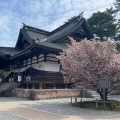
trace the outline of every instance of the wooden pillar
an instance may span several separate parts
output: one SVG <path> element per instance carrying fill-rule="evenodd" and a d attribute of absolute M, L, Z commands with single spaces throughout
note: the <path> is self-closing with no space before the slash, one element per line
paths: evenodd
<path fill-rule="evenodd" d="M 24 67 L 24 64 L 22 59 L 21 63 L 21 67 Z"/>
<path fill-rule="evenodd" d="M 42 89 L 42 81 L 40 84 L 40 89 Z"/>
<path fill-rule="evenodd" d="M 44 62 L 46 62 L 46 54 L 44 54 Z"/>
<path fill-rule="evenodd" d="M 25 74 L 24 81 L 26 81 L 26 71 L 25 69 Z"/>
<path fill-rule="evenodd" d="M 27 90 L 29 87 L 29 83 L 27 83 Z"/>
<path fill-rule="evenodd" d="M 65 83 L 65 89 L 67 89 L 67 83 Z"/>
<path fill-rule="evenodd" d="M 58 64 L 60 64 L 60 60 L 58 58 Z"/>
<path fill-rule="evenodd" d="M 12 65 L 12 70 L 14 70 L 13 63 Z"/>
<path fill-rule="evenodd" d="M 30 80 L 32 80 L 32 67 L 30 67 Z"/>
<path fill-rule="evenodd" d="M 31 58 L 31 67 L 32 65 L 32 59 L 34 58 Z"/>
<path fill-rule="evenodd" d="M 39 56 L 35 56 L 37 57 L 37 65 L 38 63 Z"/>
<path fill-rule="evenodd" d="M 32 67 L 30 67 L 30 79 L 32 82 L 32 89 L 35 89 L 34 85 L 34 81 L 32 79 Z"/>
<path fill-rule="evenodd" d="M 32 89 L 35 89 L 34 84 L 34 82 L 32 82 Z"/>
<path fill-rule="evenodd" d="M 26 61 L 26 65 L 25 65 L 27 68 L 27 60 L 24 61 Z"/>
<path fill-rule="evenodd" d="M 53 89 L 56 89 L 56 85 L 54 81 L 53 84 Z"/>
<path fill-rule="evenodd" d="M 46 77 L 46 71 L 44 71 L 44 80 L 48 79 Z"/>

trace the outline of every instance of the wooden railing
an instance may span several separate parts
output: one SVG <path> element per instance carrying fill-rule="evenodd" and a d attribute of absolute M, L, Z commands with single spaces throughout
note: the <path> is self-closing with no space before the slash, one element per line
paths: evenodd
<path fill-rule="evenodd" d="M 45 76 L 47 77 L 32 77 L 32 79 L 30 80 L 37 81 L 41 81 L 45 82 L 43 81 L 50 82 L 54 82 L 52 81 L 57 82 L 62 82 L 63 80 L 63 78 L 61 77 L 49 77 Z"/>
<path fill-rule="evenodd" d="M 41 76 L 33 76 L 29 79 L 31 80 L 23 80 L 26 81 L 35 81 L 38 82 L 36 81 L 41 82 L 63 82 L 63 77 L 55 77 L 45 76 L 39 77 Z"/>

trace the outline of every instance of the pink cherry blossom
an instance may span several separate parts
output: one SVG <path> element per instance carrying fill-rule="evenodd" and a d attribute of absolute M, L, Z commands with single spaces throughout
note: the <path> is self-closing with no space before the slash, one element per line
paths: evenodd
<path fill-rule="evenodd" d="M 74 83 L 79 87 L 95 89 L 97 92 L 97 80 L 100 79 L 105 79 L 110 80 L 112 81 L 112 85 L 106 92 L 108 93 L 115 89 L 115 88 L 120 86 L 120 55 L 116 49 L 116 45 L 108 41 L 101 42 L 94 39 L 90 40 L 85 39 L 80 41 L 81 42 L 77 42 L 71 37 L 69 37 L 70 41 L 71 41 L 71 45 L 68 45 L 68 49 L 59 54 L 61 55 L 56 57 L 59 59 L 62 66 L 62 70 L 61 71 L 63 75 L 64 79 L 64 81 L 69 83 L 70 82 Z"/>

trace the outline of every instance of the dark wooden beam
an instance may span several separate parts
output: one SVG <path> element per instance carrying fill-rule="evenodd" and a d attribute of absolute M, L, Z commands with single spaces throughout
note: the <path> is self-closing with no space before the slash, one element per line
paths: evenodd
<path fill-rule="evenodd" d="M 44 54 L 44 62 L 46 62 L 46 54 Z"/>

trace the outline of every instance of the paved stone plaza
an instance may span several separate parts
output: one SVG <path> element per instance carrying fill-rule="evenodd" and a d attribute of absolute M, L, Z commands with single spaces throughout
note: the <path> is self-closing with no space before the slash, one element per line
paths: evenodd
<path fill-rule="evenodd" d="M 0 120 L 28 120 L 26 119 L 21 117 L 8 113 L 4 112 L 0 112 Z"/>
<path fill-rule="evenodd" d="M 1 107 L 0 110 L 0 120 L 29 120 L 27 119 L 36 120 L 40 120 L 41 116 L 42 118 L 43 116 L 44 120 L 48 120 L 46 119 L 49 118 L 49 120 L 56 120 L 56 119 L 60 120 L 72 119 L 73 117 L 77 119 L 78 118 L 80 119 L 84 118 L 84 120 L 89 118 L 89 119 L 93 120 L 93 117 L 95 120 L 106 119 L 112 119 L 114 116 L 114 120 L 118 118 L 120 118 L 120 112 L 110 111 L 103 111 L 86 109 L 82 109 L 78 107 L 73 107 L 70 103 L 70 98 L 57 99 L 41 100 L 34 101 L 21 98 L 13 97 L 5 97 L 7 98 L 1 97 L 0 100 L 0 105 L 4 107 Z M 120 101 L 120 97 L 119 95 L 115 95 L 111 97 L 111 99 L 118 100 Z M 83 100 L 94 100 L 92 99 L 84 98 Z M 51 118 L 49 117 L 50 115 L 51 117 Z M 31 115 L 32 113 L 32 117 Z M 38 116 L 40 117 L 37 117 Z"/>

